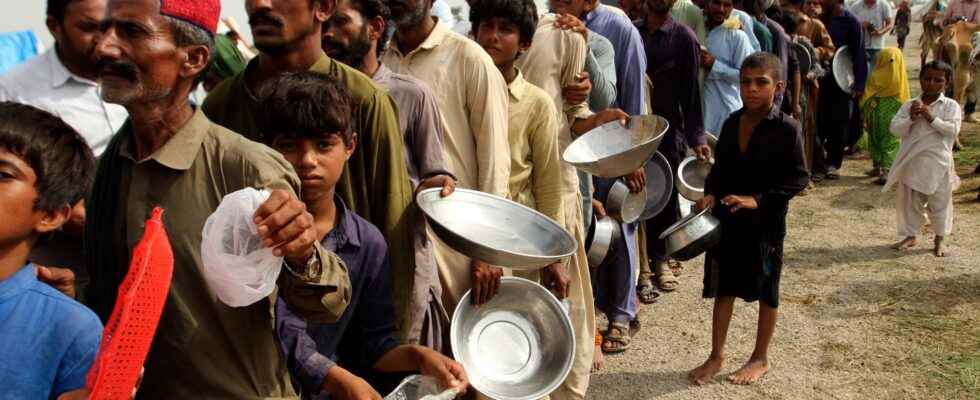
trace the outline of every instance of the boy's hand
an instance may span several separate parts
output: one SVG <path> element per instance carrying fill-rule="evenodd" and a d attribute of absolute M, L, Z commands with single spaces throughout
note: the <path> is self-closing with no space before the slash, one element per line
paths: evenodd
<path fill-rule="evenodd" d="M 35 270 L 38 281 L 47 284 L 70 298 L 76 298 L 75 282 L 76 278 L 74 272 L 69 269 L 53 267 L 48 267 L 39 265 L 35 265 Z"/>
<path fill-rule="evenodd" d="M 563 263 L 559 262 L 546 266 L 541 272 L 541 279 L 542 285 L 549 289 L 559 300 L 567 298 L 569 294 L 569 290 L 571 279 L 567 272 Z"/>
<path fill-rule="evenodd" d="M 331 398 L 346 400 L 382 400 L 382 396 L 376 391 L 363 379 L 352 374 L 346 370 L 338 366 L 334 366 L 329 369 L 322 386 L 322 390 L 328 393 Z"/>
<path fill-rule="evenodd" d="M 592 205 L 595 215 L 596 213 L 597 219 L 601 218 L 606 216 L 607 214 L 603 204 L 598 200 L 596 199 L 592 199 Z"/>
<path fill-rule="evenodd" d="M 921 106 L 918 114 L 927 121 L 927 122 L 932 123 L 934 119 L 934 117 L 928 107 L 922 106 Z"/>
<path fill-rule="evenodd" d="M 696 205 L 697 210 L 702 210 L 708 208 L 712 208 L 715 203 L 715 197 L 712 195 L 708 195 L 695 202 L 695 207 Z"/>
<path fill-rule="evenodd" d="M 433 377 L 439 380 L 443 388 L 450 389 L 456 389 L 459 395 L 465 394 L 469 385 L 468 378 L 463 366 L 459 363 L 431 349 L 421 346 L 412 346 L 415 350 L 416 358 L 421 374 L 427 376 Z"/>
<path fill-rule="evenodd" d="M 592 89 L 592 86 L 589 73 L 584 71 L 577 74 L 576 76 L 578 83 L 567 85 L 562 88 L 562 95 L 568 104 L 579 104 L 586 101 Z"/>
<path fill-rule="evenodd" d="M 317 240 L 317 234 L 313 224 L 314 220 L 311 214 L 307 211 L 304 203 L 285 190 L 275 190 L 254 214 L 254 220 L 265 247 L 272 247 L 274 255 L 284 257 L 291 266 L 304 266 L 315 251 L 313 245 Z"/>
<path fill-rule="evenodd" d="M 426 179 L 421 182 L 415 192 L 416 196 L 420 192 L 426 189 L 442 187 L 441 197 L 446 197 L 450 195 L 455 191 L 456 181 L 450 176 L 442 174 L 439 174 Z"/>
<path fill-rule="evenodd" d="M 720 201 L 722 205 L 729 206 L 732 213 L 736 212 L 741 209 L 753 210 L 758 208 L 758 204 L 755 198 L 751 196 L 728 195 Z"/>
<path fill-rule="evenodd" d="M 492 266 L 484 262 L 473 259 L 471 267 L 471 273 L 472 289 L 471 300 L 473 305 L 479 306 L 490 301 L 498 292 L 503 271 L 501 268 Z"/>
<path fill-rule="evenodd" d="M 573 32 L 581 34 L 586 41 L 588 41 L 588 30 L 583 22 L 578 18 L 569 14 L 561 14 L 556 19 L 555 26 L 563 30 L 569 30 Z"/>
<path fill-rule="evenodd" d="M 702 144 L 704 145 L 699 145 L 693 148 L 693 151 L 699 160 L 704 161 L 710 160 L 712 156 L 712 151 L 710 146 L 706 144 Z"/>
<path fill-rule="evenodd" d="M 625 176 L 625 181 L 631 193 L 638 193 L 644 190 L 646 182 L 645 171 L 642 167 L 629 175 Z"/>
<path fill-rule="evenodd" d="M 705 49 L 701 53 L 701 58 L 700 63 L 701 67 L 707 70 L 711 70 L 715 61 L 715 59 L 711 53 Z"/>

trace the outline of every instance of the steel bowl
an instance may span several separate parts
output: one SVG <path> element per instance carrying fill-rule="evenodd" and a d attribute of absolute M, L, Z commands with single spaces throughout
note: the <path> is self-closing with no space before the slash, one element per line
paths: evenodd
<path fill-rule="evenodd" d="M 544 397 L 560 386 L 571 370 L 574 355 L 575 341 L 570 319 L 562 305 L 548 290 L 534 282 L 514 277 L 503 277 L 500 283 L 499 291 L 493 299 L 479 307 L 472 306 L 469 291 L 463 296 L 455 310 L 451 326 L 451 341 L 454 358 L 464 366 L 473 387 L 490 398 L 501 400 L 529 400 Z"/>
<path fill-rule="evenodd" d="M 649 162 L 645 165 L 646 187 L 645 191 L 646 197 L 644 210 L 640 217 L 641 220 L 646 220 L 654 217 L 663 211 L 673 194 L 674 188 L 673 172 L 665 156 L 657 152 Z"/>
<path fill-rule="evenodd" d="M 605 209 L 609 215 L 621 222 L 628 223 L 636 222 L 644 211 L 646 204 L 646 188 L 638 193 L 632 193 L 625 182 L 618 178 L 613 184 L 608 193 L 604 205 Z"/>
<path fill-rule="evenodd" d="M 706 208 L 697 212 L 693 212 L 663 232 L 658 238 L 666 241 L 666 251 L 671 258 L 681 261 L 686 261 L 696 257 L 715 246 L 721 238 L 721 232 L 720 221 L 710 213 L 710 208 Z"/>
<path fill-rule="evenodd" d="M 848 46 L 841 46 L 836 52 L 833 58 L 832 65 L 832 73 L 839 87 L 846 93 L 850 93 L 855 81 L 855 77 L 853 67 L 853 60 L 851 52 Z"/>
<path fill-rule="evenodd" d="M 589 265 L 593 268 L 599 268 L 609 255 L 614 243 L 620 239 L 620 224 L 608 215 L 598 220 L 593 214 L 593 222 L 589 233 L 587 257 Z"/>
<path fill-rule="evenodd" d="M 581 170 L 602 178 L 617 178 L 628 174 L 642 167 L 656 150 L 664 136 L 669 125 L 665 118 L 655 115 L 631 116 L 625 127 L 618 121 L 609 122 L 598 127 L 577 138 L 568 146 L 563 154 L 563 160 Z"/>
<path fill-rule="evenodd" d="M 696 201 L 704 197 L 704 190 L 705 182 L 714 160 L 705 161 L 699 160 L 697 157 L 691 156 L 684 159 L 679 166 L 676 177 L 676 185 L 678 193 L 687 200 Z"/>
<path fill-rule="evenodd" d="M 805 78 L 807 74 L 812 70 L 815 61 L 809 49 L 804 44 L 794 41 L 789 43 L 790 45 L 790 50 L 794 52 L 797 58 L 799 65 L 799 73 Z"/>
<path fill-rule="evenodd" d="M 713 154 L 715 150 L 717 144 L 718 138 L 717 136 L 709 132 L 705 132 L 706 143 L 710 148 Z M 688 148 L 687 153 L 688 156 L 694 156 L 695 154 L 693 148 Z"/>
<path fill-rule="evenodd" d="M 571 235 L 555 221 L 532 209 L 501 197 L 473 190 L 457 189 L 449 197 L 442 197 L 440 188 L 426 189 L 419 193 L 416 200 L 434 233 L 451 248 L 467 256 L 493 265 L 521 269 L 537 269 L 569 257 L 575 252 L 577 244 Z"/>

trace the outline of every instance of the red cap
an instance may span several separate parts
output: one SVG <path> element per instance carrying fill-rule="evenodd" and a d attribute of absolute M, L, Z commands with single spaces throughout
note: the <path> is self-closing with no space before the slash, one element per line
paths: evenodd
<path fill-rule="evenodd" d="M 216 34 L 221 10 L 220 0 L 160 0 L 161 14 L 182 20 L 197 26 L 208 31 L 213 34 Z"/>

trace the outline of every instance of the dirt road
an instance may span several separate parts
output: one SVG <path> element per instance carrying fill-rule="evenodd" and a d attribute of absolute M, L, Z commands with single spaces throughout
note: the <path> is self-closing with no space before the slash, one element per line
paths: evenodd
<path fill-rule="evenodd" d="M 840 181 L 826 181 L 808 195 L 792 201 L 782 283 L 781 314 L 771 352 L 772 372 L 757 385 L 741 388 L 724 382 L 724 375 L 738 369 L 750 353 L 754 340 L 757 305 L 737 303 L 728 341 L 727 364 L 715 383 L 702 387 L 690 387 L 684 376 L 707 357 L 710 347 L 711 301 L 701 299 L 702 259 L 687 263 L 678 292 L 663 295 L 658 303 L 640 309 L 644 326 L 625 355 L 607 356 L 604 370 L 593 376 L 589 397 L 596 400 L 642 399 L 980 399 L 980 203 L 974 202 L 980 178 L 971 172 L 980 160 L 980 125 L 964 123 L 963 136 L 967 149 L 957 154 L 957 167 L 963 182 L 955 197 L 956 220 L 948 259 L 937 259 L 928 252 L 932 234 L 920 235 L 920 248 L 904 254 L 886 248 L 896 240 L 894 192 L 884 194 L 862 173 L 871 167 L 867 158 L 846 160 Z M 918 93 L 919 49 L 906 49 L 906 59 L 914 95 Z M 907 43 L 916 44 L 920 30 L 914 29 Z"/>

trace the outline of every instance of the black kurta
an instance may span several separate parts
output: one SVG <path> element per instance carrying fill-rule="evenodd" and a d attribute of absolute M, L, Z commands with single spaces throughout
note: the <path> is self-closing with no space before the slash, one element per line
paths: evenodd
<path fill-rule="evenodd" d="M 722 238 L 719 244 L 706 255 L 703 297 L 733 296 L 749 301 L 760 300 L 773 307 L 778 307 L 778 287 L 781 270 L 788 204 L 791 198 L 804 189 L 808 182 L 808 174 L 804 165 L 803 143 L 798 122 L 774 106 L 769 115 L 757 124 L 749 141 L 746 152 L 742 153 L 738 145 L 739 123 L 745 109 L 734 112 L 725 122 L 716 147 L 715 162 L 706 181 L 706 193 L 714 196 L 717 202 L 712 213 L 721 220 Z M 760 208 L 753 210 L 742 209 L 732 213 L 728 207 L 720 204 L 720 200 L 729 195 L 746 195 L 755 197 Z"/>

